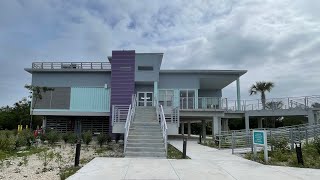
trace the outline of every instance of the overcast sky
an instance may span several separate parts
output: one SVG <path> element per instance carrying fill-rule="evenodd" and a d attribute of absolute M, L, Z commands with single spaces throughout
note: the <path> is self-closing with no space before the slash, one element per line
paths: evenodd
<path fill-rule="evenodd" d="M 179 1 L 171 0 L 78 0 L 69 1 L 59 0 L 0 0 L 0 106 L 10 105 L 28 94 L 23 85 L 31 82 L 31 75 L 24 71 L 24 67 L 31 67 L 32 61 L 106 61 L 112 50 L 121 49 L 134 49 L 138 52 L 164 52 L 162 69 L 245 69 L 249 72 L 241 77 L 241 94 L 244 99 L 260 97 L 248 97 L 248 89 L 254 82 L 263 80 L 275 82 L 275 87 L 267 97 L 320 95 L 320 0 L 183 0 Z M 232 98 L 236 96 L 235 84 L 233 83 L 223 90 L 223 96 Z"/>

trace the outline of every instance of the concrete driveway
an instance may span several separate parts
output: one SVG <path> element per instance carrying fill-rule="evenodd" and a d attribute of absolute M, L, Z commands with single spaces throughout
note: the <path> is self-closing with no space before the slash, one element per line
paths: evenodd
<path fill-rule="evenodd" d="M 82 168 L 74 175 L 69 178 L 69 180 L 89 180 L 93 179 L 97 180 L 114 179 L 149 179 L 147 180 L 170 179 L 195 180 L 216 179 L 220 180 L 229 179 L 246 180 L 251 179 L 258 180 L 256 179 L 281 180 L 285 179 L 296 180 L 301 179 L 316 180 L 320 180 L 320 170 L 311 169 L 295 168 L 272 166 L 268 166 L 253 162 L 231 154 L 231 150 L 218 150 L 200 145 L 195 141 L 189 141 L 187 148 L 187 155 L 192 159 L 184 160 L 153 159 L 135 158 L 96 158 Z M 180 150 L 182 149 L 182 141 L 174 140 L 170 142 L 170 143 Z"/>

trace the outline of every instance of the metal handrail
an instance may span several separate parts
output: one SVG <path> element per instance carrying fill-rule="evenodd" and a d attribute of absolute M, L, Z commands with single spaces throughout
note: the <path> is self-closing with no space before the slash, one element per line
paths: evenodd
<path fill-rule="evenodd" d="M 129 108 L 126 121 L 125 126 L 124 143 L 124 152 L 126 151 L 127 143 L 128 143 L 128 139 L 130 128 L 131 123 L 134 119 L 135 114 L 136 102 L 136 95 L 133 95 L 132 98 L 132 103 L 129 107 Z"/>
<path fill-rule="evenodd" d="M 164 142 L 166 154 L 167 157 L 167 129 L 168 129 L 164 113 L 163 108 L 163 107 L 164 106 L 160 105 L 160 110 L 159 108 L 160 112 L 159 111 L 160 115 L 160 120 L 162 132 L 163 136 Z"/>
<path fill-rule="evenodd" d="M 132 117 L 132 111 L 131 106 L 130 104 L 129 108 L 126 121 L 125 125 L 125 129 L 124 142 L 124 152 L 126 151 L 127 141 L 129 133 L 129 130 L 132 118 L 131 115 Z"/>
<path fill-rule="evenodd" d="M 154 106 L 156 107 L 156 111 L 158 122 L 160 122 L 163 137 L 165 148 L 165 152 L 167 157 L 167 129 L 168 129 L 165 116 L 163 108 L 163 106 L 159 104 L 159 103 L 156 97 L 154 97 Z"/>

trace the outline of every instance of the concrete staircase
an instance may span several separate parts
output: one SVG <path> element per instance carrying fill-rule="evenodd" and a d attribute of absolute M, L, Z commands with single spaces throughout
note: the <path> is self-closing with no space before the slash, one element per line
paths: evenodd
<path fill-rule="evenodd" d="M 156 111 L 155 107 L 136 107 L 135 116 L 134 120 L 130 127 L 127 145 L 125 155 L 127 157 L 147 157 L 166 158 L 165 149 L 162 133 L 160 125 L 156 116 Z"/>

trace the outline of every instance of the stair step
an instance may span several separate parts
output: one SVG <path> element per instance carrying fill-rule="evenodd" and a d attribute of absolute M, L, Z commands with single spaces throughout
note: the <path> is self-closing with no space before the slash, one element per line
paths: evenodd
<path fill-rule="evenodd" d="M 161 138 L 162 134 L 161 131 L 155 131 L 157 132 L 151 131 L 136 131 L 132 130 L 134 131 L 129 131 L 129 135 L 143 135 L 156 136 L 160 136 Z"/>
<path fill-rule="evenodd" d="M 128 139 L 128 143 L 164 143 L 163 139 Z"/>
<path fill-rule="evenodd" d="M 159 127 L 160 123 L 156 121 L 135 121 L 131 124 L 134 125 L 158 125 Z"/>
<path fill-rule="evenodd" d="M 164 147 L 160 148 L 148 147 L 127 147 L 126 150 L 126 152 L 165 152 L 165 151 Z"/>
<path fill-rule="evenodd" d="M 161 129 L 160 125 L 138 125 L 134 124 L 130 126 L 130 129 L 141 129 L 139 130 L 143 129 L 141 130 L 146 129 L 151 129 L 156 130 Z"/>
<path fill-rule="evenodd" d="M 148 117 L 150 118 L 139 117 L 135 117 L 134 120 L 134 122 L 139 121 L 148 121 L 146 122 L 150 121 L 153 122 L 154 121 L 158 121 L 158 119 L 156 118 Z"/>
<path fill-rule="evenodd" d="M 166 158 L 165 152 L 126 152 L 125 155 L 125 157 L 153 157 Z"/>
<path fill-rule="evenodd" d="M 128 138 L 129 140 L 134 139 L 161 139 L 162 140 L 163 139 L 162 136 L 158 136 L 146 135 L 129 135 Z"/>
<path fill-rule="evenodd" d="M 164 148 L 164 143 L 127 143 L 127 148 L 130 147 L 149 147 L 160 148 Z"/>
<path fill-rule="evenodd" d="M 144 128 L 130 128 L 129 133 L 132 132 L 139 132 L 154 133 L 158 133 L 158 132 L 162 133 L 161 129 L 159 128 L 153 129 L 155 128 L 151 129 L 153 128 L 148 129 Z"/>

